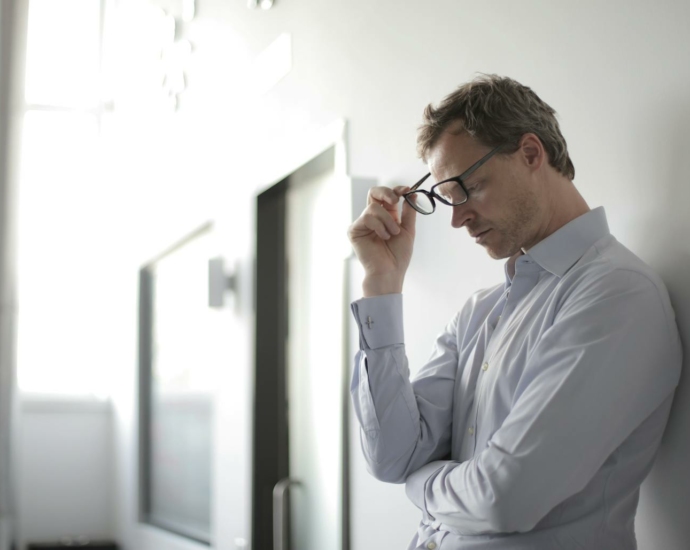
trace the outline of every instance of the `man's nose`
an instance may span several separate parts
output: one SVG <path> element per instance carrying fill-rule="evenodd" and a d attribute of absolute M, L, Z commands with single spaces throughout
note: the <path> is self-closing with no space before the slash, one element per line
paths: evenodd
<path fill-rule="evenodd" d="M 451 207 L 452 211 L 451 218 L 451 226 L 454 228 L 460 228 L 473 219 L 473 214 L 471 209 L 467 207 L 466 202 L 465 204 L 453 206 Z"/>

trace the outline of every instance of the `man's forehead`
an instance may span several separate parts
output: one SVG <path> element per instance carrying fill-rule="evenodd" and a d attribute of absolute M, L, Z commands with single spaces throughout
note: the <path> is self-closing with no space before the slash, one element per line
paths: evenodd
<path fill-rule="evenodd" d="M 471 166 L 479 158 L 484 154 L 484 148 L 476 139 L 466 132 L 454 133 L 451 128 L 443 133 L 436 144 L 430 149 L 427 159 L 429 170 L 436 179 L 457 176 Z"/>

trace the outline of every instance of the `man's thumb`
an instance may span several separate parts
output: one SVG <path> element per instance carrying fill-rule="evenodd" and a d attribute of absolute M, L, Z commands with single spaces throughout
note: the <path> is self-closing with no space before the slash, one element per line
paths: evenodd
<path fill-rule="evenodd" d="M 413 207 L 408 204 L 407 200 L 403 200 L 401 219 L 401 226 L 406 230 L 414 235 L 416 225 L 416 221 L 417 211 Z M 414 194 L 409 197 L 413 202 L 416 198 Z"/>

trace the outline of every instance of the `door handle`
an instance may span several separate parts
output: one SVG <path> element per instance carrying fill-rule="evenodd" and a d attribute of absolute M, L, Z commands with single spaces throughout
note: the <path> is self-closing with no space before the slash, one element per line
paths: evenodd
<path fill-rule="evenodd" d="M 288 496 L 290 486 L 295 485 L 302 485 L 299 481 L 288 478 L 284 478 L 275 485 L 273 491 L 273 538 L 274 542 L 273 546 L 274 550 L 289 550 L 290 543 L 288 537 L 289 500 Z"/>

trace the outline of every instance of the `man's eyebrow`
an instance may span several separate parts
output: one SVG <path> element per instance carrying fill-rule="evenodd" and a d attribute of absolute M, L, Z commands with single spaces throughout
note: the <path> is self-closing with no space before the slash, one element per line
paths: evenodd
<path fill-rule="evenodd" d="M 473 173 L 465 179 L 464 178 L 463 182 L 469 185 L 482 183 L 486 178 L 486 176 L 484 175 Z"/>

